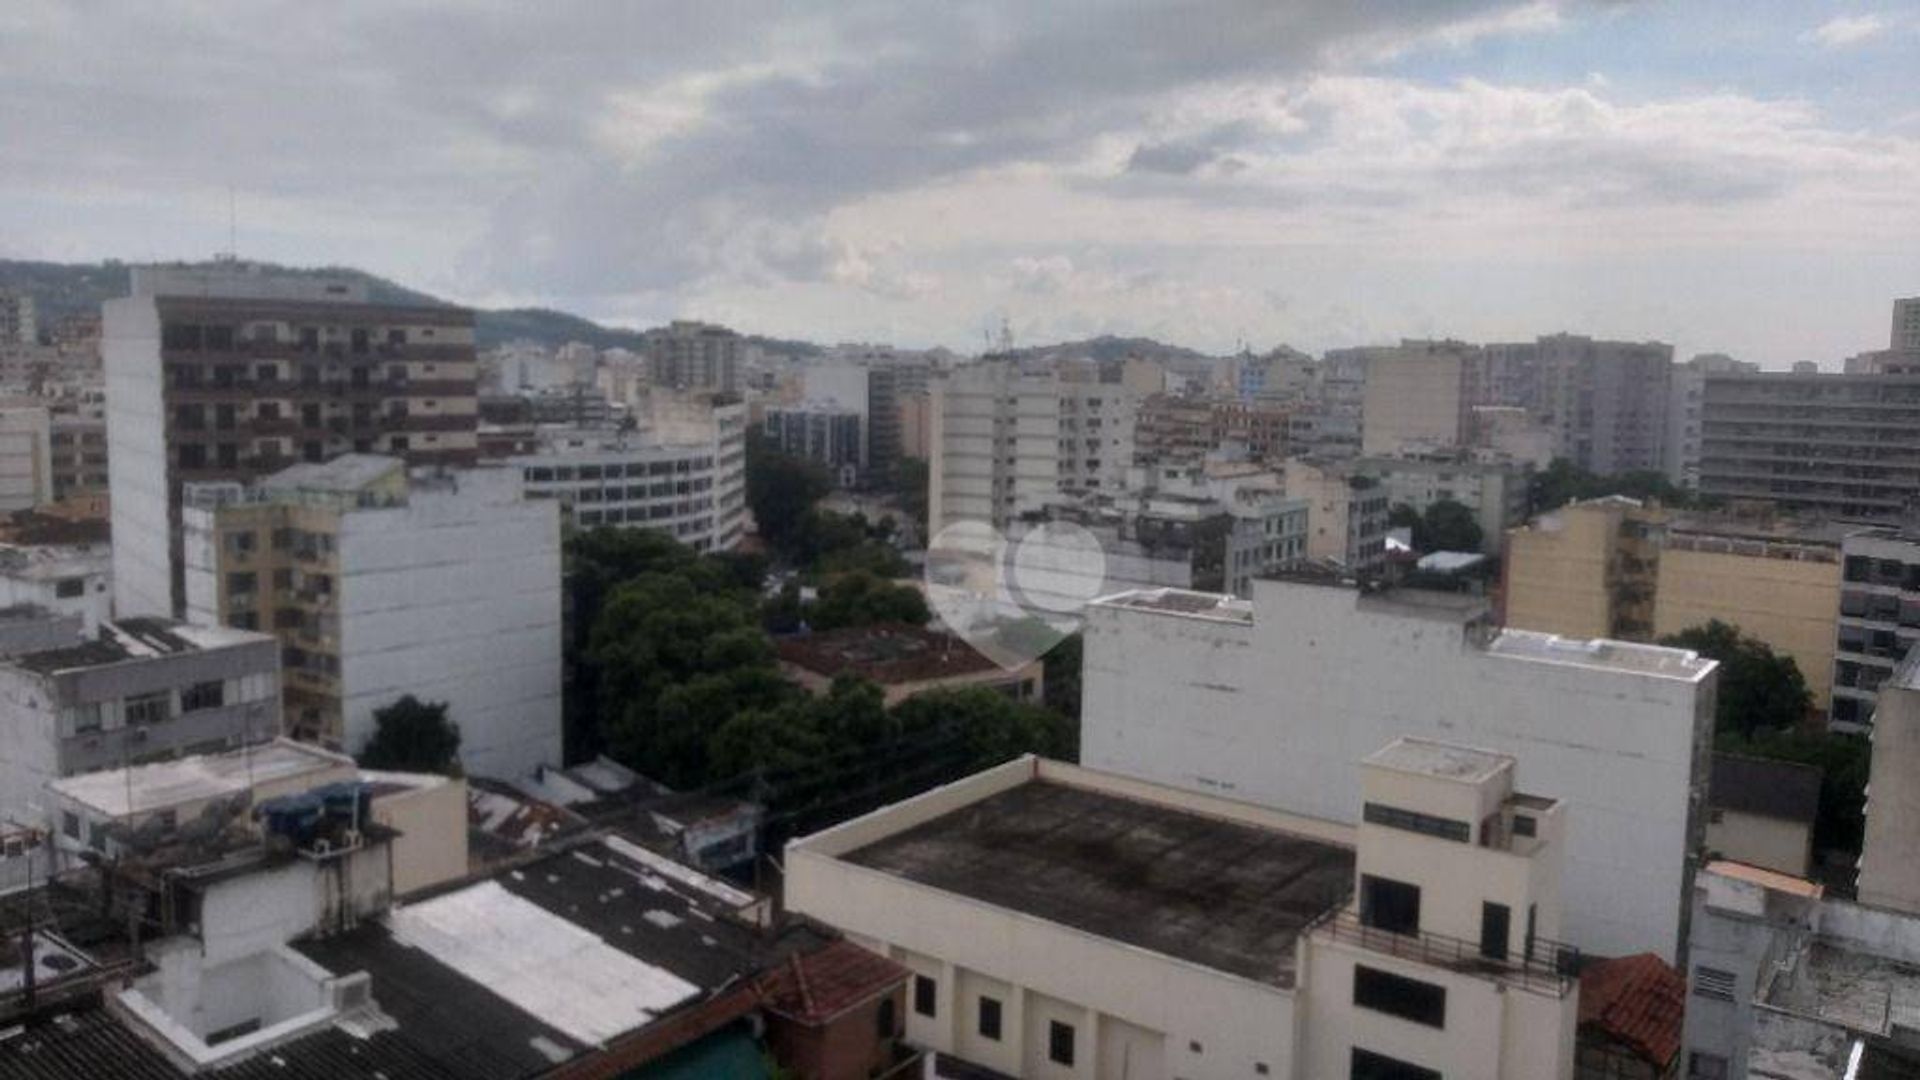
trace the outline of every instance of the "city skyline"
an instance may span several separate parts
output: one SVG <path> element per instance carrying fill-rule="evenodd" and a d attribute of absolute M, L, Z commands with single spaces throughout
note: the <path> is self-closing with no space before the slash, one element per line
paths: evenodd
<path fill-rule="evenodd" d="M 1776 368 L 1884 347 L 1887 300 L 1920 292 L 1920 205 L 1910 196 L 1920 137 L 1898 62 L 1920 38 L 1914 6 L 1461 3 L 1225 10 L 1212 6 L 891 13 L 845 5 L 826 15 L 731 9 L 710 13 L 445 16 L 427 8 L 213 9 L 198 21 L 27 4 L 0 16 L 0 68 L 10 135 L 0 256 L 62 260 L 198 258 L 234 244 L 242 256 L 292 263 L 349 263 L 476 306 L 542 304 L 627 326 L 700 316 L 779 336 L 975 349 L 1005 319 L 1021 343 L 1136 332 L 1214 352 L 1284 343 L 1311 350 L 1426 336 L 1519 341 L 1556 330 L 1675 344 L 1678 355 L 1717 350 Z"/>

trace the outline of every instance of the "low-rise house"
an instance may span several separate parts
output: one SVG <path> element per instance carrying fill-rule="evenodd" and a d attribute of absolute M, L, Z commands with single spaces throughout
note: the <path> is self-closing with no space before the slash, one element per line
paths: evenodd
<path fill-rule="evenodd" d="M 1710 856 L 1803 877 L 1811 871 L 1813 832 L 1818 813 L 1823 774 L 1819 768 L 1808 765 L 1722 753 L 1715 753 L 1709 789 L 1709 817 L 1705 840 Z"/>
<path fill-rule="evenodd" d="M 813 693 L 823 695 L 840 675 L 862 677 L 881 686 L 889 707 L 917 694 L 936 689 L 986 687 L 1023 701 L 1038 701 L 1044 691 L 1044 663 L 1036 658 L 1009 671 L 956 636 L 905 624 L 882 624 L 791 636 L 777 640 L 776 647 L 783 673 Z"/>
<path fill-rule="evenodd" d="M 269 739 L 280 732 L 279 646 L 271 636 L 224 627 L 193 625 L 160 618 L 138 617 L 102 624 L 97 637 L 74 637 L 57 646 L 22 652 L 0 659 L 0 812 L 21 821 L 39 816 L 28 811 L 50 781 L 76 774 L 232 748 Z"/>

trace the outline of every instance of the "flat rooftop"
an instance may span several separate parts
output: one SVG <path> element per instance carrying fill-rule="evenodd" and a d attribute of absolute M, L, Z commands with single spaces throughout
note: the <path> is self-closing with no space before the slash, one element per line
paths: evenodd
<path fill-rule="evenodd" d="M 1127 591 L 1094 600 L 1091 605 L 1146 611 L 1251 625 L 1253 621 L 1253 609 L 1250 602 L 1226 595 L 1169 588 L 1158 588 Z"/>
<path fill-rule="evenodd" d="M 958 637 L 902 623 L 894 623 L 821 632 L 778 639 L 775 648 L 781 661 L 828 678 L 846 674 L 856 675 L 886 686 L 971 675 L 1000 670 L 999 665 Z"/>
<path fill-rule="evenodd" d="M 1296 939 L 1308 923 L 1344 902 L 1351 891 L 1355 860 L 1353 850 L 1301 836 L 1045 780 L 1032 780 L 843 855 L 845 861 L 1112 940 L 1276 986 L 1293 986 Z"/>
<path fill-rule="evenodd" d="M 194 624 L 164 618 L 141 616 L 100 624 L 98 637 L 67 646 L 10 657 L 11 664 L 43 675 L 131 661 L 254 643 L 271 643 L 276 640 L 269 635 L 222 626 Z"/>
<path fill-rule="evenodd" d="M 76 775 L 50 782 L 49 790 L 113 817 L 161 809 L 235 794 L 261 783 L 271 783 L 342 768 L 355 769 L 353 759 L 283 737 L 245 750 L 190 756 L 157 763 Z"/>
<path fill-rule="evenodd" d="M 1365 764 L 1433 777 L 1476 783 L 1492 777 L 1501 769 L 1512 765 L 1515 759 L 1507 755 L 1414 738 L 1404 737 L 1364 758 Z"/>
<path fill-rule="evenodd" d="M 1695 683 L 1713 669 L 1717 663 L 1690 650 L 1605 639 L 1583 639 L 1509 628 L 1501 631 L 1487 647 L 1487 652 L 1492 655 L 1605 670 L 1628 672 Z"/>
<path fill-rule="evenodd" d="M 1896 960 L 1848 950 L 1817 938 L 1800 953 L 1792 970 L 1776 975 L 1763 996 L 1765 1004 L 1861 1032 L 1890 1037 L 1896 1026 L 1912 1029 L 1920 1026 L 1920 968 Z"/>

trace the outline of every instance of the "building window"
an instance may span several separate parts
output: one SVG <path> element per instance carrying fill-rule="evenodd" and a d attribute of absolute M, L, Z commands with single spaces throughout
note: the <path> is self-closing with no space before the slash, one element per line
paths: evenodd
<path fill-rule="evenodd" d="M 218 679 L 194 684 L 181 692 L 181 707 L 183 713 L 222 707 L 224 703 L 224 683 Z"/>
<path fill-rule="evenodd" d="M 1735 975 L 1727 971 L 1697 965 L 1694 971 L 1694 994 L 1700 997 L 1730 1002 L 1735 1000 Z"/>
<path fill-rule="evenodd" d="M 1389 879 L 1362 874 L 1359 918 L 1363 925 L 1396 933 L 1413 934 L 1419 931 L 1421 891 L 1418 886 Z"/>
<path fill-rule="evenodd" d="M 1495 960 L 1506 960 L 1509 950 L 1511 912 L 1509 906 L 1483 901 L 1480 950 L 1481 956 Z"/>
<path fill-rule="evenodd" d="M 1464 843 L 1470 842 L 1471 829 L 1468 823 L 1370 802 L 1363 806 L 1363 818 L 1367 823 L 1391 827 Z"/>
<path fill-rule="evenodd" d="M 1351 1052 L 1349 1080 L 1442 1080 L 1442 1074 L 1435 1070 L 1429 1069 L 1359 1048 L 1355 1046 Z"/>
<path fill-rule="evenodd" d="M 996 999 L 982 995 L 978 1000 L 978 1032 L 983 1037 L 997 1041 L 1001 1039 L 1002 1023 L 1001 1003 Z"/>
<path fill-rule="evenodd" d="M 1353 1005 L 1436 1028 L 1445 1028 L 1446 991 L 1443 987 L 1357 964 L 1354 970 Z"/>
<path fill-rule="evenodd" d="M 99 703 L 88 703 L 72 707 L 73 727 L 76 735 L 98 731 L 101 727 L 101 712 Z"/>
<path fill-rule="evenodd" d="M 77 814 L 72 811 L 64 811 L 62 815 L 62 832 L 68 837 L 77 840 L 80 836 L 80 823 Z"/>
<path fill-rule="evenodd" d="M 1532 816 L 1515 814 L 1512 820 L 1511 831 L 1514 836 L 1531 838 L 1537 836 L 1537 826 L 1536 819 Z"/>
<path fill-rule="evenodd" d="M 896 1028 L 897 1022 L 896 1009 L 894 999 L 890 996 L 881 1000 L 876 1014 L 876 1028 L 877 1036 L 883 1040 L 894 1038 L 897 1033 Z"/>
<path fill-rule="evenodd" d="M 936 1003 L 937 983 L 932 977 L 915 974 L 914 979 L 914 1011 L 918 1014 L 930 1018 L 936 1016 Z"/>
<path fill-rule="evenodd" d="M 1052 1062 L 1070 1067 L 1075 1064 L 1075 1030 L 1073 1026 L 1056 1020 L 1049 1023 L 1049 1058 Z"/>
<path fill-rule="evenodd" d="M 83 596 L 85 592 L 85 579 L 81 577 L 61 578 L 55 584 L 55 596 L 59 598 L 73 598 Z"/>
<path fill-rule="evenodd" d="M 163 723 L 170 719 L 171 713 L 170 693 L 162 692 L 130 697 L 125 700 L 125 718 L 128 726 L 139 726 Z"/>
<path fill-rule="evenodd" d="M 1726 1080 L 1729 1074 L 1729 1061 L 1723 1057 L 1696 1051 L 1689 1054 L 1687 1077 L 1691 1080 Z"/>

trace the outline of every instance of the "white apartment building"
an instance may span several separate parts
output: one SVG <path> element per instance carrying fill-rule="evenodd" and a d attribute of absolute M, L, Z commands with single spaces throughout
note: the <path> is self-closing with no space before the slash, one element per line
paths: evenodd
<path fill-rule="evenodd" d="M 1920 637 L 1920 520 L 1908 515 L 1898 526 L 1864 527 L 1841 540 L 1842 581 L 1833 655 L 1832 687 L 1829 725 L 1833 730 L 1856 733 L 1869 731 L 1876 722 L 1876 704 L 1881 686 L 1889 680 Z"/>
<path fill-rule="evenodd" d="M 934 533 L 956 522 L 979 521 L 1001 529 L 1022 516 L 1037 514 L 1060 493 L 1062 435 L 1058 383 L 1052 375 L 1024 374 L 1013 361 L 992 358 L 958 369 L 931 383 L 929 450 L 929 524 Z"/>
<path fill-rule="evenodd" d="M 1350 462 L 1299 458 L 1287 460 L 1282 471 L 1285 495 L 1306 501 L 1309 507 L 1307 557 L 1336 563 L 1357 574 L 1376 575 L 1385 570 L 1385 545 L 1391 502 L 1385 486 Z"/>
<path fill-rule="evenodd" d="M 1487 554 L 1498 554 L 1507 530 L 1525 523 L 1527 517 L 1529 469 L 1515 464 L 1477 462 L 1455 458 L 1363 458 L 1355 464 L 1358 472 L 1379 479 L 1390 505 L 1405 505 L 1423 513 L 1438 501 L 1458 502 L 1473 511 L 1483 536 L 1482 549 Z"/>
<path fill-rule="evenodd" d="M 0 818 L 21 822 L 44 820 L 46 783 L 57 778 L 244 745 L 271 738 L 280 731 L 279 655 L 275 640 L 264 634 L 143 617 L 102 624 L 95 634 L 0 659 Z"/>
<path fill-rule="evenodd" d="M 24 605 L 60 615 L 80 617 L 82 633 L 90 638 L 111 616 L 111 548 L 107 542 L 62 544 L 0 544 L 0 609 Z"/>
<path fill-rule="evenodd" d="M 1136 419 L 1143 394 L 1123 383 L 1100 382 L 1097 370 L 1090 363 L 1063 367 L 1059 381 L 1059 487 L 1066 492 L 1112 492 L 1125 486 L 1127 474 L 1134 462 Z"/>
<path fill-rule="evenodd" d="M 1668 431 L 1665 446 L 1665 474 L 1675 484 L 1690 490 L 1698 488 L 1701 462 L 1705 382 L 1708 375 L 1758 372 L 1759 364 L 1737 361 L 1726 354 L 1698 354 L 1687 362 L 1675 364 L 1672 369 L 1668 418 Z"/>
<path fill-rule="evenodd" d="M 54 493 L 51 442 L 51 422 L 49 410 L 43 405 L 21 404 L 0 404 L 0 514 L 29 508 L 52 500 Z"/>
<path fill-rule="evenodd" d="M 113 503 L 116 613 L 179 615 L 185 611 L 180 499 L 186 483 L 251 481 L 301 461 L 316 463 L 347 453 L 388 453 L 416 465 L 469 466 L 477 458 L 477 375 L 472 311 L 448 306 L 415 307 L 372 304 L 365 282 L 282 274 L 235 263 L 213 267 L 136 267 L 131 274 L 131 295 L 102 304 L 102 352 L 107 394 L 108 471 Z"/>
<path fill-rule="evenodd" d="M 676 320 L 667 326 L 648 331 L 643 338 L 642 349 L 647 359 L 649 381 L 653 387 L 669 390 L 734 394 L 740 390 L 739 368 L 742 340 L 739 334 L 725 327 L 696 321 Z"/>
<path fill-rule="evenodd" d="M 1860 902 L 1920 916 L 1920 650 L 1907 657 L 1881 685 L 1873 730 L 1865 832 L 1857 885 Z"/>
<path fill-rule="evenodd" d="M 504 468 L 409 472 L 399 459 L 347 454 L 326 464 L 294 466 L 251 487 L 194 484 L 188 491 L 184 525 L 188 604 L 194 620 L 269 629 L 280 638 L 285 661 L 286 716 L 290 733 L 357 754 L 375 729 L 374 712 L 409 694 L 428 702 L 445 702 L 461 734 L 460 756 L 469 773 L 510 778 L 559 761 L 561 745 L 560 509 L 554 501 L 523 498 L 519 470 Z"/>
<path fill-rule="evenodd" d="M 1605 640 L 1578 640 L 1495 627 L 1476 598 L 1405 590 L 1364 592 L 1334 584 L 1255 579 L 1252 601 L 1169 590 L 1139 591 L 1096 600 L 1085 612 L 1081 758 L 1089 767 L 1331 821 L 1360 821 L 1363 800 L 1337 777 L 1368 751 L 1403 735 L 1468 742 L 1523 759 L 1531 777 L 1566 800 L 1572 810 L 1566 838 L 1565 936 L 1585 950 L 1612 956 L 1650 950 L 1670 960 L 1683 950 L 1691 862 L 1704 841 L 1716 664 L 1688 651 Z"/>
<path fill-rule="evenodd" d="M 567 523 L 580 529 L 605 525 L 663 531 L 699 551 L 725 551 L 735 547 L 745 532 L 745 405 L 679 404 L 650 406 L 647 423 L 635 430 L 575 427 L 544 427 L 537 430 L 538 452 L 505 459 L 507 464 L 521 472 L 529 498 L 556 500 Z"/>
<path fill-rule="evenodd" d="M 937 1055 L 1019 1077 L 1151 1080 L 1259 1077 L 1549 1080 L 1572 1077 L 1577 1002 L 1567 953 L 1551 940 L 1557 926 L 1563 804 L 1513 791 L 1511 757 L 1402 739 L 1340 770 L 1370 811 L 1357 828 L 1045 760 L 1022 758 L 788 845 L 786 903 L 912 970 L 905 1037 Z"/>

